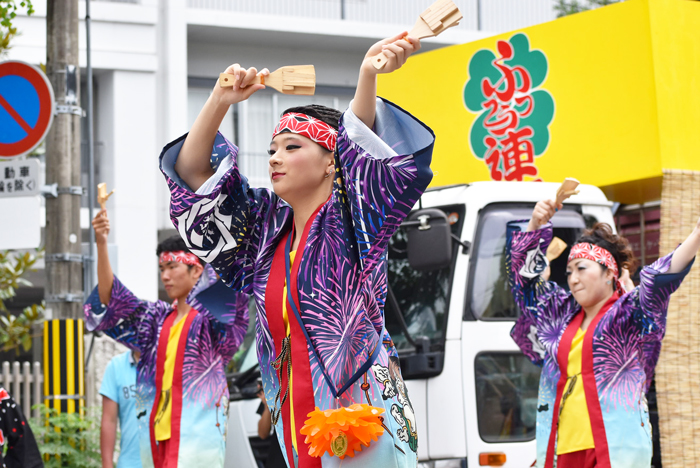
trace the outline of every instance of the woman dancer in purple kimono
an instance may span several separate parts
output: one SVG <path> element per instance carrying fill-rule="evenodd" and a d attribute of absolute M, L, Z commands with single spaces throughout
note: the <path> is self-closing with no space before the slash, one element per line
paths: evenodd
<path fill-rule="evenodd" d="M 544 281 L 540 275 L 545 266 L 544 255 L 552 238 L 551 218 L 561 206 L 549 200 L 537 203 L 525 232 L 520 229 L 526 222 L 509 222 L 506 260 L 513 295 L 523 313 L 510 333 L 523 352 L 536 364 L 543 367 L 540 381 L 537 420 L 537 467 L 552 468 L 556 458 L 557 468 L 634 468 L 650 465 L 652 453 L 651 429 L 645 395 L 648 390 L 658 358 L 664 333 L 669 299 L 690 269 L 700 245 L 700 221 L 688 238 L 672 253 L 643 268 L 639 286 L 625 293 L 620 281 L 620 272 L 634 264 L 634 258 L 626 239 L 613 234 L 609 224 L 599 223 L 587 230 L 571 249 L 566 270 L 570 293 L 553 282 Z"/>
<path fill-rule="evenodd" d="M 434 137 L 430 129 L 398 107 L 376 97 L 376 75 L 399 69 L 421 43 L 403 34 L 374 44 L 369 50 L 361 66 L 355 98 L 345 114 L 320 106 L 307 106 L 286 110 L 271 136 L 269 170 L 273 190 L 251 188 L 237 166 L 238 149 L 216 132 L 230 105 L 245 100 L 264 86 L 251 84 L 258 70 L 233 64 L 225 71 L 236 76 L 236 86 L 223 89 L 217 84 L 189 133 L 164 147 L 160 165 L 171 189 L 171 219 L 193 253 L 212 265 L 231 288 L 255 295 L 257 306 L 257 349 L 264 389 L 282 449 L 290 466 L 315 467 L 356 466 L 409 467 L 416 466 L 417 433 L 415 416 L 398 365 L 396 350 L 384 326 L 383 309 L 387 291 L 386 250 L 388 241 L 433 178 L 430 165 Z M 343 417 L 347 424 L 337 422 L 333 413 L 318 413 L 306 420 L 315 409 L 340 411 L 353 406 Z M 390 59 L 380 72 L 371 65 L 371 57 L 382 52 Z M 334 429 L 326 438 L 318 436 L 328 428 Z"/>

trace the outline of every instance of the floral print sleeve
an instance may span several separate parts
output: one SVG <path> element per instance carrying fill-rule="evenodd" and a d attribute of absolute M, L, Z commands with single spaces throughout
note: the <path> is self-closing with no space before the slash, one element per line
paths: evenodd
<path fill-rule="evenodd" d="M 413 207 L 432 179 L 430 166 L 434 135 L 430 129 L 393 104 L 378 98 L 374 132 L 370 131 L 352 112 L 351 108 L 346 111 L 340 122 L 336 167 L 340 170 L 354 227 L 355 239 L 357 243 L 363 272 L 367 274 L 374 268 L 384 255 L 390 238 Z"/>
<path fill-rule="evenodd" d="M 114 275 L 111 299 L 108 304 L 102 304 L 99 297 L 98 287 L 94 288 L 84 305 L 85 324 L 89 331 L 102 331 L 112 338 L 132 349 L 143 350 L 144 341 L 155 335 L 143 327 L 149 327 L 150 322 L 144 319 L 157 308 L 158 303 L 152 303 L 138 298 Z"/>
<path fill-rule="evenodd" d="M 544 351 L 540 339 L 549 333 L 558 334 L 559 327 L 555 326 L 556 319 L 560 314 L 561 306 L 571 295 L 555 283 L 543 280 L 540 275 L 546 267 L 546 251 L 553 236 L 551 223 L 538 230 L 526 232 L 521 231 L 520 226 L 524 221 L 508 222 L 506 246 L 506 269 L 513 298 L 522 313 L 511 331 L 511 335 L 522 351 L 533 363 L 539 365 L 543 363 Z"/>
<path fill-rule="evenodd" d="M 218 279 L 211 266 L 207 265 L 200 280 L 190 293 L 187 302 L 206 317 L 212 345 L 215 352 L 221 356 L 225 363 L 229 361 L 242 343 L 248 327 L 249 319 L 249 298 L 246 294 L 234 292 Z"/>
<path fill-rule="evenodd" d="M 238 291 L 251 294 L 254 266 L 260 245 L 261 227 L 267 215 L 273 216 L 271 208 L 280 200 L 268 189 L 254 189 L 249 187 L 247 179 L 240 174 L 237 165 L 238 148 L 219 133 L 216 137 L 210 161 L 215 174 L 194 193 L 176 172 L 174 167 L 186 135 L 167 145 L 161 154 L 161 169 L 166 178 L 171 194 L 170 214 L 174 225 L 193 253 L 214 267 L 226 284 Z"/>
<path fill-rule="evenodd" d="M 681 271 L 677 273 L 668 273 L 671 263 L 673 252 L 659 259 L 650 265 L 644 267 L 640 274 L 640 284 L 634 293 L 639 302 L 639 307 L 635 307 L 632 316 L 633 322 L 641 334 L 643 341 L 660 341 L 665 333 L 667 313 L 671 294 L 676 291 L 694 263 L 694 259 Z"/>

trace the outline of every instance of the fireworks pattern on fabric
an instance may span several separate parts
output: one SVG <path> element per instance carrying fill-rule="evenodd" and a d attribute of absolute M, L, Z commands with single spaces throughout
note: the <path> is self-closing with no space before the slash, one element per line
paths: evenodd
<path fill-rule="evenodd" d="M 637 436 L 646 440 L 650 435 L 640 423 L 640 414 L 645 415 L 641 421 L 649 425 L 644 394 L 648 391 L 661 347 L 670 295 L 676 290 L 689 270 L 690 265 L 680 274 L 667 274 L 672 258 L 670 254 L 643 268 L 640 285 L 618 299 L 599 321 L 593 331 L 592 351 L 595 382 L 609 446 L 620 446 L 622 451 L 645 447 L 640 457 L 646 457 L 647 442 L 636 440 Z M 532 232 L 520 232 L 518 226 L 520 222 L 509 223 L 506 247 L 506 268 L 513 297 L 523 312 L 512 329 L 511 335 L 526 356 L 534 363 L 543 367 L 539 390 L 539 407 L 548 409 L 537 413 L 538 459 L 543 459 L 549 439 L 560 371 L 557 355 L 563 333 L 581 308 L 571 294 L 553 282 L 544 281 L 539 275 L 522 276 L 521 272 L 528 256 L 543 255 L 552 239 L 552 225 Z M 628 421 L 637 433 L 625 434 L 620 421 Z M 535 351 L 532 330 L 539 343 L 544 349 L 544 357 Z M 634 455 L 629 455 L 629 460 L 635 460 Z"/>

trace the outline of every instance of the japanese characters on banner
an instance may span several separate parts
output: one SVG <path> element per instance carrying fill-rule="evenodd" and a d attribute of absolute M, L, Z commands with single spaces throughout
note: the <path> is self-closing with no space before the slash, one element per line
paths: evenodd
<path fill-rule="evenodd" d="M 531 181 L 560 182 L 567 177 L 575 177 L 583 183 L 600 186 L 610 199 L 624 203 L 642 203 L 660 198 L 663 169 L 700 170 L 700 133 L 697 127 L 700 116 L 700 88 L 696 83 L 700 72 L 700 57 L 697 53 L 697 32 L 700 28 L 699 3 L 679 0 L 630 0 L 518 30 L 417 54 L 411 57 L 399 71 L 378 76 L 378 94 L 412 113 L 436 133 L 432 164 L 434 187 L 485 181 Z"/>
<path fill-rule="evenodd" d="M 478 50 L 468 64 L 469 78 L 464 87 L 463 97 L 466 108 L 479 116 L 472 124 L 469 135 L 469 143 L 475 157 L 482 160 L 488 166 L 491 179 L 497 181 L 541 180 L 535 159 L 546 151 L 550 139 L 549 126 L 554 116 L 554 100 L 551 94 L 542 87 L 547 75 L 548 65 L 545 54 L 539 50 L 531 50 L 527 36 L 521 33 L 513 36 L 508 40 L 496 40 L 496 53 L 488 49 Z"/>

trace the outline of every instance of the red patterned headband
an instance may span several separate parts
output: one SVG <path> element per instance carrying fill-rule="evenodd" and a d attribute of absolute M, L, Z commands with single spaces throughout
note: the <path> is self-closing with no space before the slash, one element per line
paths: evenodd
<path fill-rule="evenodd" d="M 275 129 L 272 136 L 273 140 L 279 133 L 289 132 L 305 136 L 323 147 L 329 151 L 334 151 L 337 137 L 337 130 L 326 123 L 320 120 L 305 114 L 291 112 L 283 115 Z"/>
<path fill-rule="evenodd" d="M 572 247 L 568 259 L 569 262 L 575 259 L 582 258 L 597 262 L 611 270 L 616 280 L 619 278 L 619 271 L 617 263 L 610 251 L 599 246 L 589 243 L 578 243 Z"/>
<path fill-rule="evenodd" d="M 191 253 L 182 251 L 166 251 L 161 253 L 159 259 L 159 263 L 173 262 L 177 262 L 192 266 L 200 264 L 198 257 Z"/>

